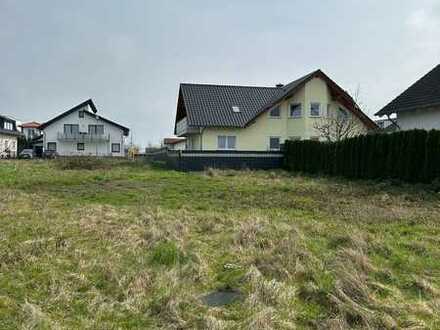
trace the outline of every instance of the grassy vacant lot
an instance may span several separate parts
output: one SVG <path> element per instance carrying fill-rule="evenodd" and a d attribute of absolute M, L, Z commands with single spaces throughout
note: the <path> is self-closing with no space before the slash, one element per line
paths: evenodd
<path fill-rule="evenodd" d="M 415 186 L 295 176 L 286 172 L 216 171 L 186 174 L 125 162 L 106 161 L 90 164 L 86 170 L 78 163 L 66 161 L 0 161 L 0 328 L 78 328 L 101 329 L 131 328 L 222 329 L 317 329 L 376 328 L 440 329 L 440 197 L 433 186 Z M 237 289 L 244 293 L 242 299 L 224 307 L 206 307 L 199 298 L 215 289 Z"/>

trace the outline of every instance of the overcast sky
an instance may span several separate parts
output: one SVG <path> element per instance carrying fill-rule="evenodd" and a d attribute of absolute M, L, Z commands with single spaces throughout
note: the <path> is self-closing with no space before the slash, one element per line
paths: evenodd
<path fill-rule="evenodd" d="M 142 0 L 30 1 L 0 0 L 0 113 L 11 115 L 23 121 L 37 120 L 43 122 L 89 98 L 93 99 L 100 114 L 131 128 L 135 142 L 143 146 L 149 142 L 157 143 L 161 138 L 172 135 L 179 82 L 191 82 L 272 86 L 279 82 L 287 83 L 319 67 L 345 89 L 353 92 L 359 84 L 364 109 L 370 116 L 440 62 L 440 1 L 429 0 L 345 1 L 241 0 L 220 1 L 194 0 L 156 1 Z"/>

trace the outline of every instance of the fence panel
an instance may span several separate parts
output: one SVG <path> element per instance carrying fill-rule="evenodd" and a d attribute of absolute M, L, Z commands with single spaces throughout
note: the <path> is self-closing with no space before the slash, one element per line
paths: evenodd
<path fill-rule="evenodd" d="M 148 159 L 155 161 L 164 163 L 169 168 L 182 171 L 201 171 L 207 168 L 230 169 L 250 169 L 265 170 L 282 168 L 284 161 L 284 154 L 281 152 L 225 151 L 188 151 L 168 150 L 146 155 Z"/>

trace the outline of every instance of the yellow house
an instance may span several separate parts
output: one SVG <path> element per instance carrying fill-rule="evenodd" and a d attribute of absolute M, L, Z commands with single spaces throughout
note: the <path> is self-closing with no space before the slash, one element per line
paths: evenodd
<path fill-rule="evenodd" d="M 180 84 L 175 123 L 175 135 L 186 138 L 186 150 L 222 150 L 259 151 L 278 150 L 283 142 L 288 139 L 310 139 L 323 140 L 317 128 L 317 124 L 324 119 L 340 115 L 352 118 L 358 123 L 359 134 L 378 127 L 367 115 L 365 115 L 349 95 L 326 75 L 321 70 L 317 70 L 286 85 L 278 85 L 274 87 L 260 87 L 194 84 Z"/>

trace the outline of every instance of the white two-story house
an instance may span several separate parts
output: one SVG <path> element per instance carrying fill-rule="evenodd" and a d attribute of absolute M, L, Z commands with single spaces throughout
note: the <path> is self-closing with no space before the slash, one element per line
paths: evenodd
<path fill-rule="evenodd" d="M 97 109 L 92 100 L 90 99 L 42 124 L 39 128 L 43 133 L 43 144 L 45 152 L 54 153 L 61 156 L 124 156 L 124 146 L 125 138 L 129 133 L 129 129 L 97 114 Z"/>

